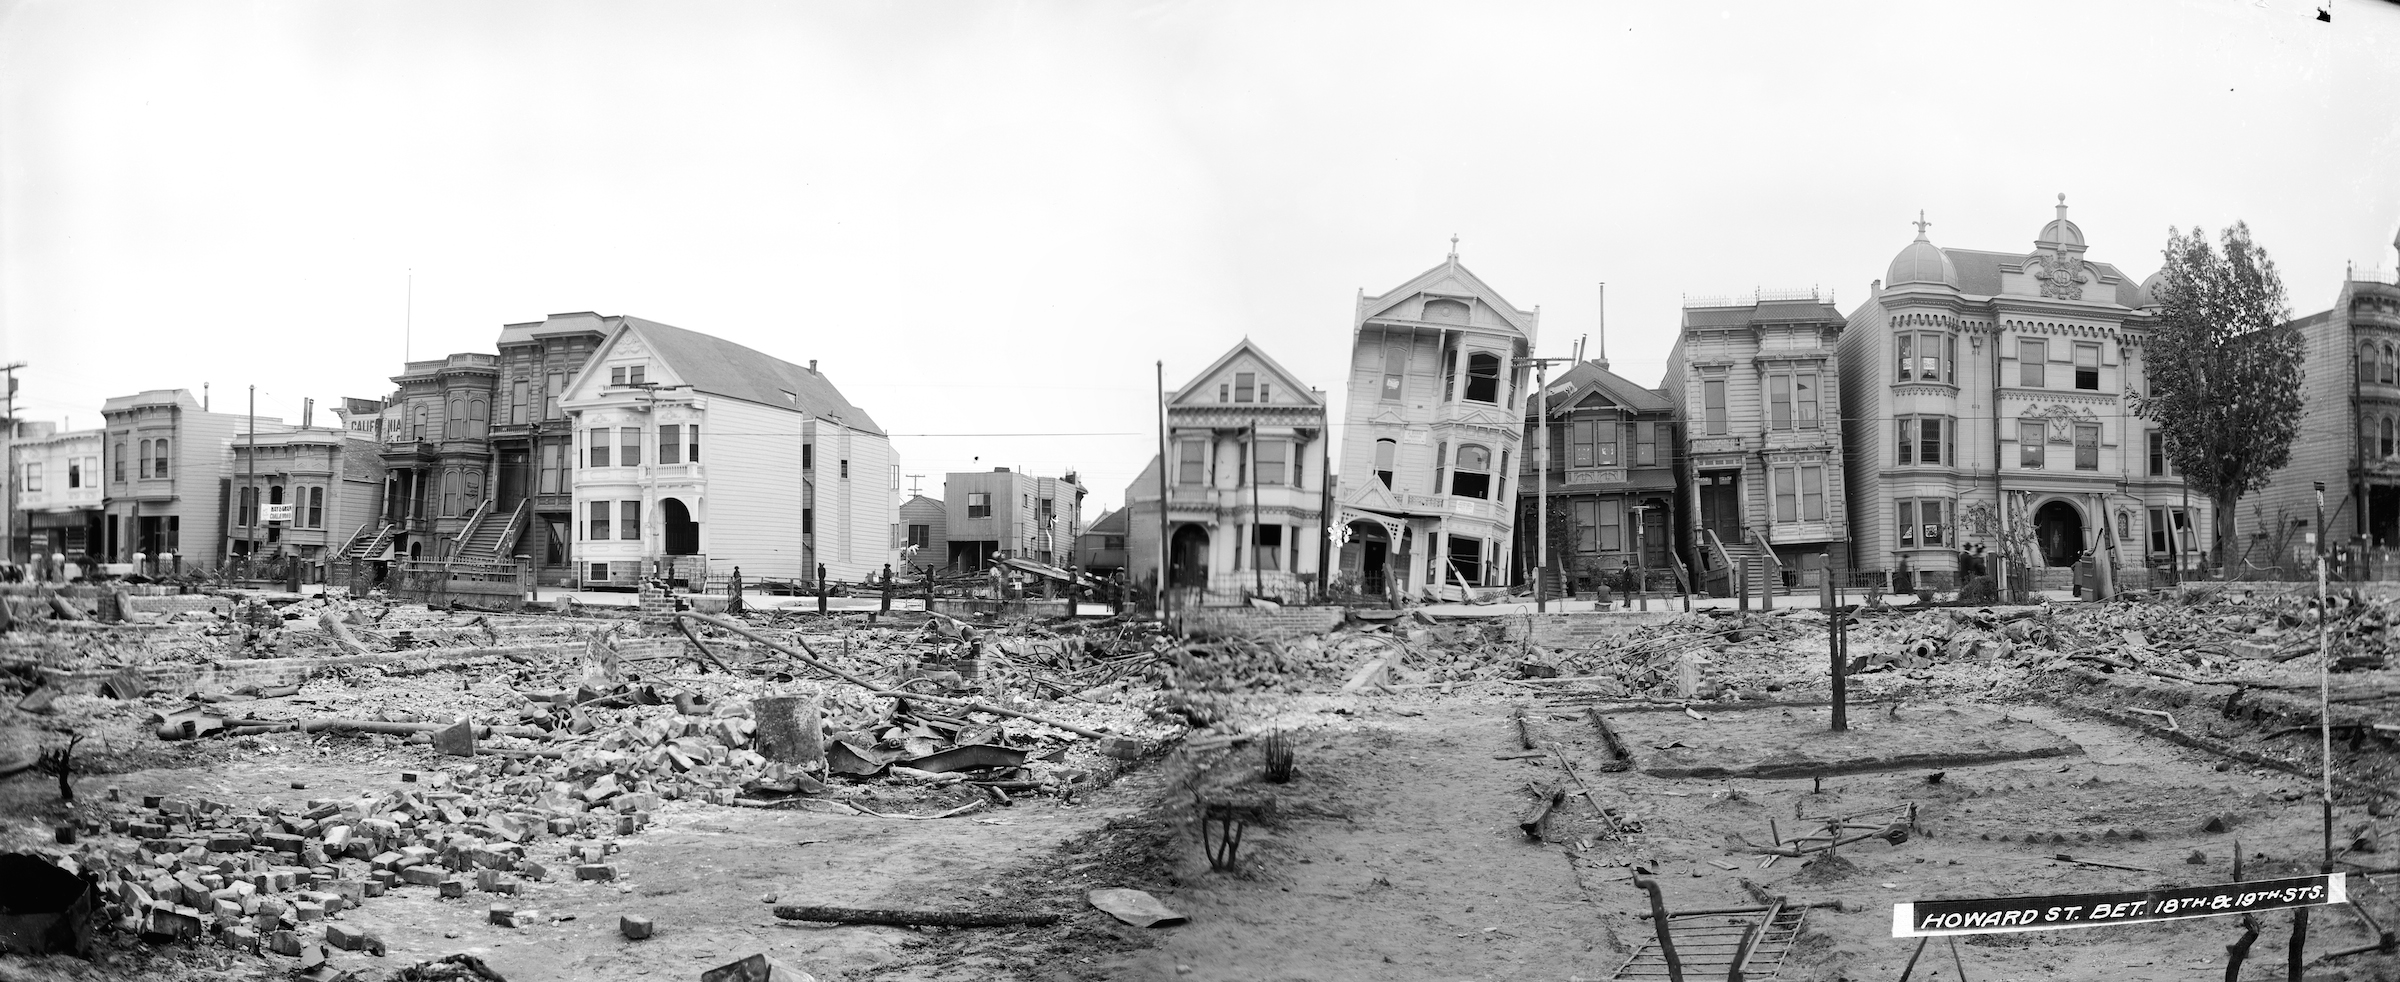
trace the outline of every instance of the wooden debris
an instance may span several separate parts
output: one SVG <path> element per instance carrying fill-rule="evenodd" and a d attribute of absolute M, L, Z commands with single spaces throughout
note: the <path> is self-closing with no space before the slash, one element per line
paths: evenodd
<path fill-rule="evenodd" d="M 775 907 L 773 913 L 778 919 L 835 923 L 907 927 L 930 926 L 957 928 L 1025 926 L 1046 926 L 1059 922 L 1060 915 L 1052 913 L 991 913 L 944 911 L 914 911 L 852 908 L 820 905 L 784 905 Z"/>

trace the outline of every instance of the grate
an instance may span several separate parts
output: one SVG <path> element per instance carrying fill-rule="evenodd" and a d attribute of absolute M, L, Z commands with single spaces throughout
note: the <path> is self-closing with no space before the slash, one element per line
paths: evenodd
<path fill-rule="evenodd" d="M 1745 979 L 1774 979 L 1787 952 L 1798 935 L 1807 909 L 1778 907 L 1741 915 L 1715 914 L 1670 915 L 1669 924 L 1684 979 L 1688 982 L 1727 978 L 1747 933 L 1764 922 L 1764 926 L 1751 948 L 1743 970 Z M 1647 939 L 1611 978 L 1624 980 L 1667 979 L 1670 973 L 1655 938 Z"/>

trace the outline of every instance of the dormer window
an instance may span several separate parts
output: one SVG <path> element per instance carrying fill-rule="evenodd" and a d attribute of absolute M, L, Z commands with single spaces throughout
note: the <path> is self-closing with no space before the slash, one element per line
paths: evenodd
<path fill-rule="evenodd" d="M 610 368 L 612 385 L 645 385 L 646 363 L 628 366 L 615 366 Z M 787 391 L 786 395 L 792 395 Z"/>

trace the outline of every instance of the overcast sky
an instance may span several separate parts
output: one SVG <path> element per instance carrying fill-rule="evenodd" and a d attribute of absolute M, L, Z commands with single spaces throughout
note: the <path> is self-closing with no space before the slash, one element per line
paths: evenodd
<path fill-rule="evenodd" d="M 893 434 L 907 472 L 938 498 L 942 472 L 1008 466 L 1084 475 L 1089 519 L 1116 502 L 1154 447 L 1154 362 L 1178 386 L 1246 334 L 1340 405 L 1353 303 L 1440 262 L 1457 233 L 1463 261 L 1517 306 L 1541 308 L 1541 353 L 1558 357 L 1599 324 L 1598 282 L 1607 282 L 1607 352 L 1619 374 L 1656 386 L 1684 297 L 1820 285 L 1851 311 L 1926 214 L 1942 246 L 2025 251 L 2063 191 L 2098 260 L 2147 277 L 2170 227 L 2247 222 L 2280 264 L 2297 314 L 2327 306 L 2349 262 L 2392 270 L 2400 191 L 2400 4 L 2335 0 L 2329 25 L 2310 0 L 1831 4 L 1105 3 L 642 3 L 383 0 L 280 2 L 0 1 L 0 361 L 22 361 L 21 415 L 92 427 L 109 395 L 211 383 L 215 409 L 237 409 L 255 384 L 261 412 L 296 419 L 302 397 L 386 396 L 403 358 L 491 350 L 501 325 L 576 309 L 635 315 L 721 336 L 823 371 Z"/>

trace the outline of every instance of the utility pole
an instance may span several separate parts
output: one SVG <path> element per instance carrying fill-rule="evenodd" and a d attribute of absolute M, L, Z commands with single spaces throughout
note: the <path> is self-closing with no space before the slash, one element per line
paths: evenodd
<path fill-rule="evenodd" d="M 1551 363 L 1573 363 L 1577 359 L 1543 358 L 1528 358 L 1536 369 L 1537 446 L 1534 452 L 1536 462 L 1537 508 L 1535 518 L 1537 548 L 1535 570 L 1536 612 L 1547 612 L 1549 559 L 1547 491 L 1548 487 L 1550 444 L 1546 407 L 1547 396 L 1546 371 Z"/>
<path fill-rule="evenodd" d="M 1320 528 L 1318 538 L 1319 555 L 1317 593 L 1321 602 L 1329 588 L 1329 571 L 1333 556 L 1331 531 L 1334 518 L 1332 507 L 1332 483 L 1330 466 L 1331 420 L 1328 416 L 1320 437 Z M 1323 390 L 1312 388 L 1312 392 L 1321 410 L 1325 403 Z"/>
<path fill-rule="evenodd" d="M 1251 488 L 1252 506 L 1250 528 L 1250 561 L 1254 574 L 1254 596 L 1263 596 L 1263 570 L 1260 566 L 1257 547 L 1262 537 L 1260 520 L 1263 516 L 1259 501 L 1259 477 L 1256 454 L 1257 442 L 1257 424 L 1255 418 L 1250 424 L 1246 452 L 1248 459 L 1247 475 Z"/>
<path fill-rule="evenodd" d="M 256 541 L 260 510 L 256 482 L 256 449 L 255 384 L 249 386 L 247 473 L 245 479 L 247 487 L 245 493 L 251 507 L 245 517 L 245 551 L 243 568 L 246 579 L 254 570 L 258 546 Z"/>
<path fill-rule="evenodd" d="M 5 403 L 5 414 L 0 416 L 0 425 L 6 428 L 0 435 L 0 464 L 0 480 L 5 486 L 0 495 L 0 528 L 10 542 L 0 544 L 0 558 L 13 549 L 18 502 L 14 450 L 14 439 L 18 428 L 14 413 L 14 397 L 19 385 L 13 372 L 28 365 L 20 361 L 0 366 L 0 376 L 5 376 L 5 383 L 0 383 L 0 403 Z"/>
<path fill-rule="evenodd" d="M 1157 551 L 1158 566 L 1154 587 L 1156 608 L 1162 625 L 1170 625 L 1166 601 L 1167 591 L 1168 561 L 1170 553 L 1168 537 L 1169 525 L 1169 485 L 1167 470 L 1169 466 L 1167 428 L 1167 408 L 1163 383 L 1163 359 L 1156 362 L 1157 392 L 1157 408 L 1159 429 L 1158 444 L 1159 536 Z"/>

